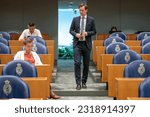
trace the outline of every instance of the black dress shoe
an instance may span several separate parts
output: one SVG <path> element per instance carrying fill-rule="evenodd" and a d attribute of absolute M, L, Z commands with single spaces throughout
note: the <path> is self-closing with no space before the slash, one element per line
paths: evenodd
<path fill-rule="evenodd" d="M 86 89 L 87 87 L 85 83 L 83 85 L 82 83 L 82 88 Z"/>
<path fill-rule="evenodd" d="M 81 89 L 81 85 L 77 85 L 76 89 L 79 90 Z"/>

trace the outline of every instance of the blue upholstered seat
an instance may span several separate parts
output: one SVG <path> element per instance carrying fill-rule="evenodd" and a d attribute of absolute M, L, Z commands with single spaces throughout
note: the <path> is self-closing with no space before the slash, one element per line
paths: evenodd
<path fill-rule="evenodd" d="M 33 43 L 32 51 L 36 52 L 38 54 L 47 54 L 48 52 L 47 47 L 42 44 L 38 42 L 34 42 L 36 43 Z"/>
<path fill-rule="evenodd" d="M 30 98 L 30 94 L 29 87 L 24 81 L 16 76 L 11 76 L 8 75 L 4 76 L 0 76 L 0 99 L 15 98 Z"/>
<path fill-rule="evenodd" d="M 129 77 L 134 78 L 132 77 L 137 78 L 142 78 L 140 77 L 145 78 L 150 76 L 150 62 L 148 61 L 141 60 L 137 60 L 135 61 L 134 61 L 127 65 L 124 70 L 124 77 L 128 77 L 131 78 Z"/>
<path fill-rule="evenodd" d="M 137 40 L 142 40 L 148 37 L 149 35 L 150 37 L 150 32 L 141 32 L 141 33 L 137 35 Z"/>
<path fill-rule="evenodd" d="M 122 38 L 114 36 L 107 38 L 104 42 L 104 46 L 108 46 L 109 44 L 117 42 L 121 42 L 124 43 L 124 40 Z"/>
<path fill-rule="evenodd" d="M 142 47 L 142 54 L 150 54 L 150 43 L 148 43 L 143 46 Z"/>
<path fill-rule="evenodd" d="M 46 44 L 45 40 L 38 36 L 31 36 L 28 38 L 34 41 L 32 42 L 38 42 L 44 45 L 46 45 Z"/>
<path fill-rule="evenodd" d="M 107 46 L 106 48 L 106 52 L 104 53 L 109 54 L 115 54 L 121 51 L 122 50 L 128 50 L 130 48 L 128 46 L 123 43 L 119 42 L 115 42 L 117 43 L 113 43 Z"/>
<path fill-rule="evenodd" d="M 141 60 L 142 59 L 140 55 L 134 51 L 130 50 L 123 50 L 114 55 L 113 60 L 113 64 L 128 64 L 136 60 Z"/>
<path fill-rule="evenodd" d="M 10 50 L 9 46 L 6 45 L 0 42 L 0 54 L 10 54 L 11 53 Z"/>
<path fill-rule="evenodd" d="M 128 37 L 124 34 L 126 33 L 120 32 L 116 32 L 112 33 L 109 37 L 116 36 L 122 38 L 124 40 L 128 39 L 126 38 Z"/>
<path fill-rule="evenodd" d="M 2 74 L 5 75 L 12 75 L 22 77 L 37 77 L 37 71 L 35 66 L 30 63 L 26 61 L 20 60 L 16 60 L 12 61 L 8 63 L 3 67 Z"/>
<path fill-rule="evenodd" d="M 8 46 L 9 44 L 7 40 L 3 38 L 0 38 L 0 42 Z"/>
<path fill-rule="evenodd" d="M 6 40 L 10 40 L 10 34 L 6 32 L 0 32 L 0 37 L 6 39 Z"/>
<path fill-rule="evenodd" d="M 146 37 L 146 38 L 142 40 L 141 45 L 143 46 L 150 42 L 150 36 Z"/>
<path fill-rule="evenodd" d="M 139 89 L 139 97 L 144 97 L 145 98 L 149 97 L 150 99 L 150 77 L 146 77 L 148 78 L 144 78 L 146 79 L 140 84 Z"/>

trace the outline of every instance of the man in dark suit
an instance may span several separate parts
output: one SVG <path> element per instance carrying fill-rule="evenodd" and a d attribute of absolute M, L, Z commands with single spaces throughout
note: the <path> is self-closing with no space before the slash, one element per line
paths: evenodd
<path fill-rule="evenodd" d="M 79 90 L 81 89 L 81 85 L 82 87 L 83 88 L 87 88 L 86 84 L 88 76 L 89 67 L 90 59 L 90 55 L 92 47 L 92 43 L 91 36 L 96 34 L 96 32 L 94 18 L 87 16 L 87 14 L 88 8 L 86 4 L 81 4 L 79 5 L 80 15 L 82 16 L 76 17 L 74 18 L 71 25 L 70 29 L 70 33 L 72 34 L 74 38 L 73 40 L 74 58 L 74 59 L 75 77 L 77 86 L 76 89 Z M 83 56 L 83 69 L 82 78 L 81 75 L 81 60 Z"/>

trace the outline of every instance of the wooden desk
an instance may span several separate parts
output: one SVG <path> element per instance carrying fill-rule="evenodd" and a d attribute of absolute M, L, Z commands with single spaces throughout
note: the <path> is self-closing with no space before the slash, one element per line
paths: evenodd
<path fill-rule="evenodd" d="M 109 37 L 109 34 L 97 34 L 97 40 L 104 40 Z"/>
<path fill-rule="evenodd" d="M 0 58 L 1 64 L 6 64 L 14 59 L 15 54 L 0 54 Z M 43 64 L 51 64 L 52 66 L 52 55 L 50 54 L 39 54 L 39 56 Z"/>
<path fill-rule="evenodd" d="M 125 44 L 128 46 L 141 46 L 141 41 L 133 40 L 125 40 Z"/>
<path fill-rule="evenodd" d="M 18 40 L 21 34 L 11 34 L 11 40 Z M 49 40 L 53 38 L 50 38 L 48 34 L 42 34 L 43 39 L 48 40 Z"/>
<path fill-rule="evenodd" d="M 128 40 L 137 40 L 137 34 L 126 34 Z"/>
<path fill-rule="evenodd" d="M 109 34 L 97 34 L 97 40 L 104 40 L 109 37 Z M 126 34 L 127 38 L 127 40 L 136 40 L 137 36 L 137 34 Z"/>
<path fill-rule="evenodd" d="M 130 49 L 138 53 L 139 54 L 141 54 L 141 48 L 143 47 L 139 46 L 129 46 Z"/>
<path fill-rule="evenodd" d="M 19 51 L 21 51 L 23 47 L 21 46 L 10 46 L 11 54 L 15 54 Z M 52 46 L 47 46 L 48 54 L 54 54 L 54 47 Z"/>
<path fill-rule="evenodd" d="M 96 57 L 95 55 L 96 61 L 95 62 L 97 67 L 97 71 L 101 71 L 102 70 L 101 65 L 101 54 L 105 54 L 105 47 L 103 46 L 97 46 L 96 49 Z"/>
<path fill-rule="evenodd" d="M 45 77 L 40 77 L 36 78 L 21 78 L 29 85 L 30 93 L 30 98 L 39 98 L 46 99 L 50 97 L 50 85 L 47 80 L 49 80 Z"/>
<path fill-rule="evenodd" d="M 11 34 L 11 36 L 10 34 L 11 40 L 18 40 L 21 34 Z"/>
<path fill-rule="evenodd" d="M 140 54 L 143 60 L 145 60 L 150 61 L 150 54 Z"/>
<path fill-rule="evenodd" d="M 21 41 L 15 40 L 9 40 L 9 46 L 23 46 L 23 43 Z M 55 44 L 54 40 L 45 40 L 46 44 L 46 46 L 55 46 Z"/>
<path fill-rule="evenodd" d="M 108 82 L 107 77 L 107 66 L 105 65 L 110 64 L 114 63 L 113 62 L 113 56 L 115 55 L 111 54 L 101 54 L 100 58 L 101 56 L 101 63 L 97 62 L 98 63 L 97 66 L 100 64 L 101 64 L 102 72 L 102 82 Z"/>
<path fill-rule="evenodd" d="M 103 40 L 94 40 L 92 43 L 92 47 L 93 45 L 92 50 L 92 54 L 93 62 L 96 63 L 96 47 L 99 46 L 103 46 Z"/>
<path fill-rule="evenodd" d="M 43 64 L 45 65 L 40 65 L 36 66 L 37 72 L 38 77 L 47 77 L 48 79 L 49 84 L 50 83 L 52 79 L 52 73 L 51 66 L 48 64 Z M 2 75 L 2 70 L 5 64 L 0 64 L 0 75 Z M 14 69 L 15 69 L 15 68 L 14 67 Z"/>
<path fill-rule="evenodd" d="M 117 77 L 116 80 L 116 96 L 118 100 L 126 100 L 128 96 L 129 97 L 138 97 L 138 90 L 140 83 L 144 81 L 144 78 L 123 78 Z"/>
<path fill-rule="evenodd" d="M 107 64 L 107 70 L 108 74 L 107 72 L 108 87 L 108 96 L 112 97 L 116 97 L 116 85 L 115 78 L 117 77 L 122 78 L 124 75 L 124 69 L 126 65 L 127 64 Z"/>

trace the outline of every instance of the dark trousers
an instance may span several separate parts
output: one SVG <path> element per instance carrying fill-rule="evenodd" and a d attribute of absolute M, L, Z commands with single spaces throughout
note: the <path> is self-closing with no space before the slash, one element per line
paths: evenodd
<path fill-rule="evenodd" d="M 91 51 L 87 46 L 86 42 L 82 42 L 82 40 L 80 43 L 79 41 L 74 49 L 74 64 L 75 76 L 76 84 L 80 85 L 82 83 L 80 82 L 85 83 L 87 82 L 89 67 L 90 59 L 90 55 Z M 82 78 L 81 76 L 81 60 L 83 60 L 83 65 Z"/>

